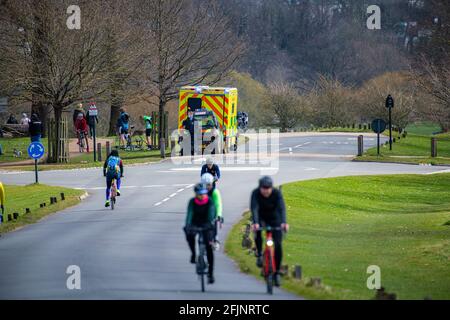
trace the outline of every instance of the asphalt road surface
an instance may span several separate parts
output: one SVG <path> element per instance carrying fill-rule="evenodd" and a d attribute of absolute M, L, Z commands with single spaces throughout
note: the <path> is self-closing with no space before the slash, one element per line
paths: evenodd
<path fill-rule="evenodd" d="M 190 254 L 182 232 L 187 202 L 193 196 L 192 185 L 199 180 L 200 160 L 192 164 L 177 165 L 170 160 L 155 164 L 125 167 L 122 194 L 114 211 L 104 208 L 104 179 L 99 169 L 40 172 L 40 183 L 86 189 L 90 196 L 79 205 L 51 216 L 38 223 L 0 237 L 0 299 L 234 299 L 297 299 L 301 298 L 277 289 L 272 297 L 265 294 L 265 284 L 259 279 L 240 273 L 236 265 L 221 251 L 216 253 L 216 284 L 207 286 L 207 293 L 200 293 L 200 284 L 189 260 Z M 284 136 L 276 143 L 279 150 L 279 160 L 273 173 L 276 184 L 299 180 L 349 175 L 414 173 L 420 174 L 435 172 L 448 168 L 393 164 L 350 162 L 351 157 L 356 153 L 356 135 L 329 135 L 311 136 Z M 224 239 L 233 223 L 239 220 L 244 210 L 248 209 L 250 193 L 256 186 L 261 173 L 259 164 L 246 164 L 222 165 L 222 178 L 219 184 L 224 203 L 225 226 L 220 237 Z M 31 172 L 13 173 L 1 172 L 0 179 L 4 184 L 28 184 L 33 182 L 34 176 Z M 81 271 L 81 290 L 68 290 L 65 284 L 69 275 L 65 272 L 70 265 L 79 266 Z M 376 138 L 368 135 L 365 139 L 365 147 L 375 146 Z"/>

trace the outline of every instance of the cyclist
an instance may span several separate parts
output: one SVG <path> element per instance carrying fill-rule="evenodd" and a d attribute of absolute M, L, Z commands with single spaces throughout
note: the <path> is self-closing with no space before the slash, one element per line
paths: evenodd
<path fill-rule="evenodd" d="M 203 237 L 206 244 L 206 249 L 208 264 L 208 283 L 211 284 L 215 281 L 213 273 L 214 269 L 214 255 L 213 251 L 214 225 L 216 214 L 213 201 L 208 196 L 208 192 L 204 184 L 199 183 L 194 187 L 195 197 L 190 200 L 188 205 L 185 229 L 187 242 L 191 251 L 191 257 L 190 262 L 194 264 L 196 263 L 195 241 L 196 234 L 190 231 L 192 226 L 204 229 L 203 233 Z"/>
<path fill-rule="evenodd" d="M 216 212 L 216 221 L 217 221 L 215 231 L 215 236 L 214 240 L 217 247 L 221 244 L 218 238 L 218 224 L 222 225 L 223 221 L 222 208 L 222 201 L 220 192 L 217 188 L 213 188 L 214 178 L 210 173 L 204 173 L 201 177 L 201 183 L 205 185 L 206 189 L 208 190 L 208 194 L 209 198 L 211 198 L 214 204 Z"/>
<path fill-rule="evenodd" d="M 118 131 L 120 138 L 120 142 L 124 145 L 122 146 L 126 146 L 126 140 L 124 136 L 128 134 L 129 126 L 129 121 L 130 117 L 128 113 L 126 112 L 124 108 L 120 108 L 120 115 L 118 119 L 117 124 Z"/>
<path fill-rule="evenodd" d="M 110 191 L 112 184 L 113 179 L 116 179 L 117 187 L 117 196 L 120 196 L 121 179 L 123 176 L 123 163 L 119 156 L 118 150 L 112 150 L 110 154 L 106 160 L 103 167 L 103 173 L 106 178 L 106 182 L 107 186 L 106 189 L 106 200 L 105 207 L 109 207 L 110 203 Z"/>
<path fill-rule="evenodd" d="M 83 113 L 79 113 L 77 116 L 77 121 L 76 119 L 75 126 L 76 130 L 78 139 L 78 143 L 80 143 L 81 135 L 81 133 L 84 133 L 84 138 L 86 142 L 87 153 L 88 152 L 89 153 L 88 131 L 88 127 L 86 119 Z"/>
<path fill-rule="evenodd" d="M 0 224 L 3 223 L 4 210 L 5 200 L 5 192 L 4 187 L 1 181 L 0 183 L 0 206 L 1 210 L 0 217 Z"/>
<path fill-rule="evenodd" d="M 220 169 L 218 165 L 213 162 L 215 161 L 211 158 L 207 158 L 206 162 L 207 163 L 203 165 L 201 171 L 201 176 L 206 173 L 210 173 L 214 178 L 213 187 L 214 189 L 216 186 L 216 182 L 219 181 L 219 180 L 221 176 Z"/>
<path fill-rule="evenodd" d="M 145 129 L 146 129 L 145 133 L 146 135 L 147 149 L 150 150 L 152 149 L 151 141 L 150 140 L 152 132 L 153 126 L 152 121 L 152 117 L 150 116 L 145 116 L 144 114 L 143 119 L 145 123 Z"/>
<path fill-rule="evenodd" d="M 262 267 L 263 260 L 262 257 L 262 232 L 260 229 L 261 226 L 269 226 L 275 228 L 281 227 L 281 229 L 288 232 L 289 226 L 286 222 L 286 212 L 284 200 L 280 191 L 274 188 L 272 178 L 265 176 L 259 180 L 259 187 L 252 192 L 250 205 L 252 214 L 253 229 L 256 233 L 255 240 L 257 251 L 257 266 Z M 272 233 L 275 246 L 275 258 L 276 270 L 274 282 L 276 286 L 280 286 L 280 269 L 282 258 L 282 231 L 280 230 L 273 230 Z"/>

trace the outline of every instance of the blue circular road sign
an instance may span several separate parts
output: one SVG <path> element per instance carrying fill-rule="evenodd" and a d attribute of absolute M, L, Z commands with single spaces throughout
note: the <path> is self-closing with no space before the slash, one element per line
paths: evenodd
<path fill-rule="evenodd" d="M 33 142 L 29 145 L 28 150 L 28 155 L 32 158 L 36 160 L 40 159 L 44 154 L 45 153 L 45 149 L 41 142 Z"/>

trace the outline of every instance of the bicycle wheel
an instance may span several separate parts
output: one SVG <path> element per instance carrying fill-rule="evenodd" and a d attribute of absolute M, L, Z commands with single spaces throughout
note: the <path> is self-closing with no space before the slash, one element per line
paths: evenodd
<path fill-rule="evenodd" d="M 273 277 L 274 277 L 273 273 L 272 262 L 272 257 L 269 253 L 267 261 L 268 263 L 268 272 L 266 276 L 267 292 L 269 294 L 273 294 L 273 281 L 274 281 Z"/>

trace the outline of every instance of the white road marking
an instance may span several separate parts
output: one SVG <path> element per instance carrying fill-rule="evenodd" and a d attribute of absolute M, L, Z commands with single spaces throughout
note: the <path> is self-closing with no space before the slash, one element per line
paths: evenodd
<path fill-rule="evenodd" d="M 161 201 L 163 202 L 168 202 L 166 201 L 170 200 L 170 198 L 166 198 Z"/>
<path fill-rule="evenodd" d="M 145 186 L 142 186 L 142 188 L 157 188 L 164 187 L 167 185 L 149 185 Z"/>
<path fill-rule="evenodd" d="M 320 169 L 315 168 L 311 168 L 313 167 L 309 168 L 305 168 L 304 171 L 316 171 Z"/>
<path fill-rule="evenodd" d="M 177 193 L 179 193 L 185 190 L 184 188 L 177 190 Z"/>
<path fill-rule="evenodd" d="M 221 167 L 220 170 L 221 172 L 228 171 L 253 171 L 264 170 L 273 169 L 275 168 L 265 167 Z M 170 169 L 173 170 L 169 172 L 174 173 L 181 171 L 199 171 L 199 167 L 187 167 L 183 168 L 176 168 Z M 187 186 L 187 188 L 194 186 L 192 185 L 194 184 Z"/>
<path fill-rule="evenodd" d="M 174 193 L 169 196 L 171 198 L 177 195 L 177 193 Z"/>
<path fill-rule="evenodd" d="M 154 205 L 157 206 L 158 206 L 162 204 L 162 202 L 159 202 Z"/>

